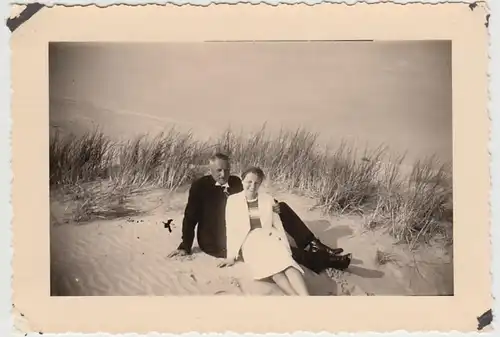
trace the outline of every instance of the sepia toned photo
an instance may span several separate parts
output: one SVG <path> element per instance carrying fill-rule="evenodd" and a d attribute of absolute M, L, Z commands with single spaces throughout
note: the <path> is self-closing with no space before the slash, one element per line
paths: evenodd
<path fill-rule="evenodd" d="M 56 296 L 191 295 L 423 295 L 432 296 L 453 295 L 452 108 L 451 41 L 313 41 L 305 42 L 283 41 L 273 42 L 131 43 L 51 43 L 49 48 L 51 229 L 51 294 Z"/>
<path fill-rule="evenodd" d="M 486 12 L 482 5 L 471 8 L 466 4 L 402 5 L 384 4 L 271 6 L 267 5 L 41 7 L 25 22 L 12 21 L 12 58 L 13 282 L 12 307 L 16 328 L 23 333 L 81 333 L 216 332 L 257 333 L 397 331 L 477 331 L 484 328 L 492 305 L 490 269 L 488 135 L 487 45 Z"/>

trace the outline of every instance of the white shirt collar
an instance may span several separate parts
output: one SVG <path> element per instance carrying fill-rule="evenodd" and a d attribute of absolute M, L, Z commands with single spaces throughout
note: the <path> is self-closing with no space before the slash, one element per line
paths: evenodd
<path fill-rule="evenodd" d="M 223 185 L 218 182 L 217 181 L 215 185 L 218 186 L 229 188 L 229 184 L 227 182 L 224 184 Z"/>

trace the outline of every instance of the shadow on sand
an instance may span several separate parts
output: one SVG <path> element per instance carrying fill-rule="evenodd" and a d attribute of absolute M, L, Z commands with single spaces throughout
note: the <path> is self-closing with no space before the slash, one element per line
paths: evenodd
<path fill-rule="evenodd" d="M 332 248 L 345 248 L 343 247 L 339 247 L 339 239 L 352 235 L 353 233 L 352 229 L 348 226 L 344 225 L 336 226 L 332 226 L 330 222 L 321 218 L 320 220 L 306 221 L 306 224 L 311 231 L 326 245 Z M 305 277 L 308 285 L 311 289 L 311 295 L 322 296 L 333 295 L 337 295 L 337 286 L 336 281 L 326 275 L 326 273 L 316 274 L 314 272 L 307 270 Z M 385 274 L 378 270 L 364 268 L 359 266 L 363 264 L 363 261 L 353 257 L 351 264 L 346 272 L 356 275 L 363 278 L 382 278 Z M 352 252 L 346 251 L 343 253 L 350 253 Z"/>

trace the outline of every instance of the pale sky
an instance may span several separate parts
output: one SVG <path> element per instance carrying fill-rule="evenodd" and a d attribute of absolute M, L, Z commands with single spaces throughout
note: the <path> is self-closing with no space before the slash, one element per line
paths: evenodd
<path fill-rule="evenodd" d="M 52 121 L 74 120 L 71 125 L 78 125 L 78 121 L 91 120 L 105 127 L 108 132 L 125 137 L 138 132 L 155 132 L 174 123 L 186 128 L 191 128 L 202 136 L 218 133 L 229 124 L 236 127 L 254 128 L 267 121 L 269 128 L 305 126 L 320 133 L 323 140 L 337 141 L 343 138 L 352 138 L 376 146 L 383 141 L 397 152 L 409 151 L 409 156 L 416 158 L 436 153 L 444 160 L 452 160 L 452 114 L 451 43 L 437 42 L 362 42 L 236 43 L 134 44 L 65 44 L 51 47 L 50 91 Z"/>

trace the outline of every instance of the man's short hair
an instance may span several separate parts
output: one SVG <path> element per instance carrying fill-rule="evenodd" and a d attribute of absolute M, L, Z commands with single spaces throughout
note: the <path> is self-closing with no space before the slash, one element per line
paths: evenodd
<path fill-rule="evenodd" d="M 217 160 L 223 160 L 229 162 L 230 160 L 229 156 L 223 153 L 219 152 L 216 153 L 210 157 L 209 162 L 212 163 L 216 161 Z"/>

